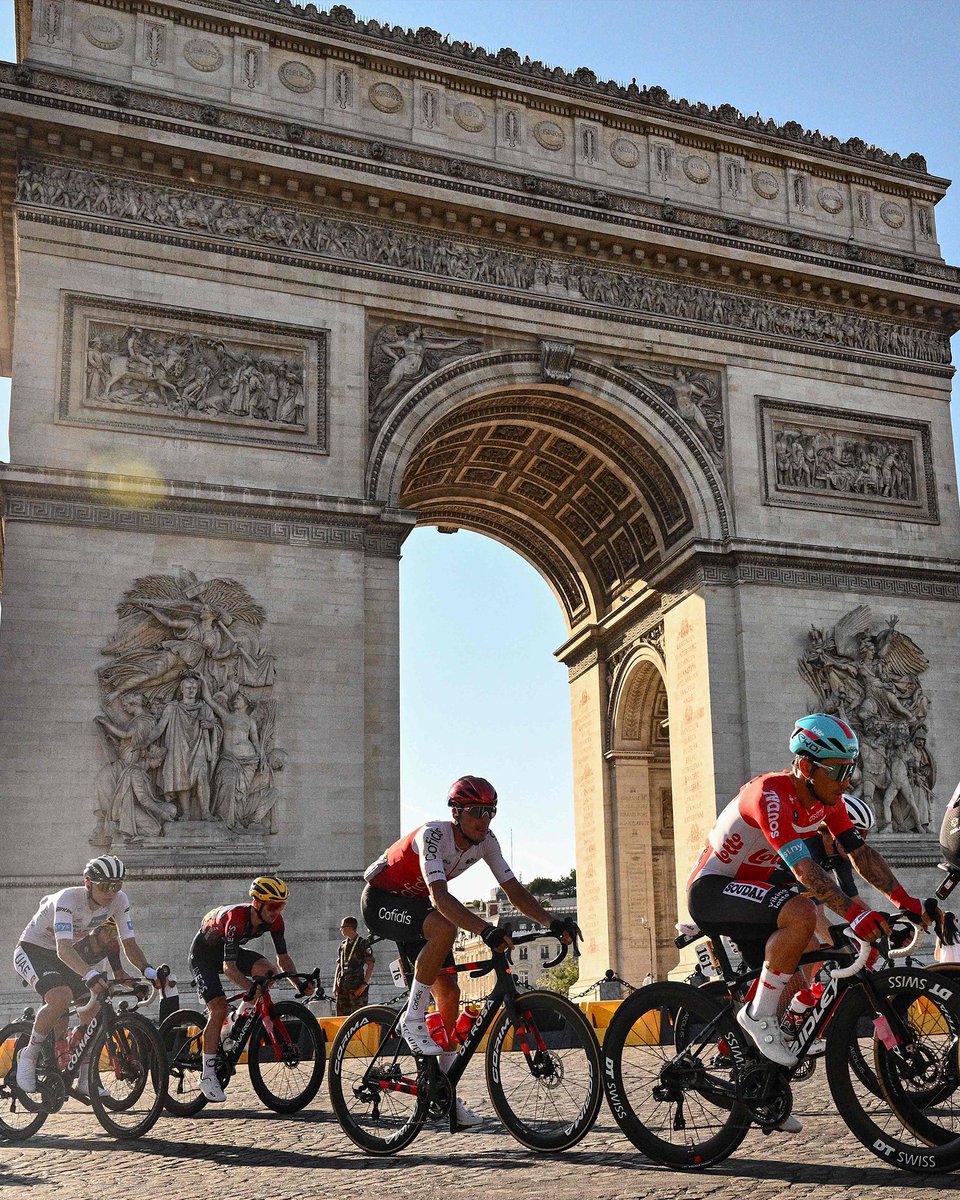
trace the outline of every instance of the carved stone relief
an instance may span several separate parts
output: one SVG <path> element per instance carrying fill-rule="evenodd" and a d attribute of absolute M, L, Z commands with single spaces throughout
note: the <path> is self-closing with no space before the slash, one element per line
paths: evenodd
<path fill-rule="evenodd" d="M 325 450 L 325 334 L 272 323 L 225 319 L 180 310 L 67 295 L 64 302 L 64 343 L 59 420 L 150 432 L 302 449 Z"/>
<path fill-rule="evenodd" d="M 469 101 L 463 101 L 455 105 L 453 111 L 453 117 L 458 126 L 467 132 L 476 133 L 480 132 L 486 127 L 487 119 L 485 112 L 479 105 Z"/>
<path fill-rule="evenodd" d="M 215 71 L 223 65 L 223 55 L 219 48 L 212 42 L 203 38 L 193 38 L 185 44 L 183 50 L 184 59 L 197 70 L 206 73 Z"/>
<path fill-rule="evenodd" d="M 636 143 L 626 137 L 619 137 L 614 140 L 610 147 L 611 156 L 620 165 L 629 169 L 636 168 L 640 159 L 640 151 Z"/>
<path fill-rule="evenodd" d="M 572 365 L 577 346 L 572 342 L 540 340 L 541 354 L 541 377 L 544 382 L 558 382 L 564 384 L 569 383 L 572 377 Z"/>
<path fill-rule="evenodd" d="M 98 15 L 87 19 L 81 26 L 84 37 L 91 44 L 101 49 L 112 50 L 122 45 L 124 38 L 123 30 L 119 22 L 106 15 Z"/>
<path fill-rule="evenodd" d="M 851 350 L 946 366 L 950 360 L 949 342 L 942 332 L 804 304 L 791 304 L 670 279 L 639 271 L 623 271 L 571 258 L 550 258 L 436 233 L 423 233 L 298 209 L 130 180 L 124 177 L 46 162 L 26 162 L 17 176 L 18 203 L 66 210 L 183 232 L 192 236 L 213 235 L 221 242 L 244 241 L 268 248 L 418 272 L 464 282 L 560 297 L 666 319 L 728 329 L 775 342 L 810 343 L 817 353 Z"/>
<path fill-rule="evenodd" d="M 264 639 L 265 613 L 242 584 L 226 578 L 202 582 L 189 571 L 176 575 L 157 575 L 138 578 L 117 607 L 118 629 L 102 652 L 110 661 L 97 671 L 102 712 L 94 720 L 105 760 L 95 784 L 97 825 L 90 842 L 97 847 L 176 843 L 203 822 L 214 827 L 205 833 L 222 841 L 241 831 L 276 833 L 279 828 L 279 776 L 288 754 L 276 743 L 275 660 Z"/>
<path fill-rule="evenodd" d="M 397 87 L 385 81 L 381 81 L 372 85 L 368 91 L 368 97 L 372 106 L 384 113 L 395 113 L 401 111 L 404 105 L 403 95 Z"/>
<path fill-rule="evenodd" d="M 929 665 L 929 659 L 911 638 L 897 630 L 898 618 L 891 615 L 884 627 L 875 622 L 869 605 L 859 605 L 828 630 L 811 627 L 808 649 L 799 661 L 800 674 L 817 693 L 820 711 L 839 716 L 855 729 L 860 739 L 861 759 L 850 789 L 874 808 L 878 832 L 930 834 L 932 827 L 932 794 L 936 779 L 936 763 L 928 747 L 927 716 L 931 705 L 919 678 Z"/>
<path fill-rule="evenodd" d="M 661 398 L 674 408 L 692 431 L 698 436 L 720 472 L 724 471 L 724 457 L 725 427 L 720 379 L 719 374 L 692 370 L 686 367 L 648 363 L 616 362 L 617 368 L 644 381 Z"/>
<path fill-rule="evenodd" d="M 755 171 L 752 176 L 752 183 L 755 192 L 764 199 L 773 199 L 779 194 L 780 186 L 776 177 L 768 171 Z"/>
<path fill-rule="evenodd" d="M 544 120 L 534 126 L 534 136 L 539 144 L 548 151 L 557 151 L 563 148 L 565 141 L 565 135 L 563 130 L 556 122 Z"/>
<path fill-rule="evenodd" d="M 760 398 L 766 496 L 766 502 L 893 518 L 937 522 L 938 513 L 928 425 L 889 418 L 870 420 L 803 406 L 790 405 Z"/>
<path fill-rule="evenodd" d="M 368 374 L 368 399 L 370 429 L 376 429 L 397 400 L 419 381 L 448 363 L 482 351 L 483 339 L 455 335 L 441 329 L 415 324 L 390 324 L 379 329 L 373 338 L 370 352 Z"/>
<path fill-rule="evenodd" d="M 307 94 L 316 88 L 316 76 L 309 66 L 297 60 L 289 60 L 281 64 L 278 75 L 281 82 L 288 90 L 301 94 Z"/>

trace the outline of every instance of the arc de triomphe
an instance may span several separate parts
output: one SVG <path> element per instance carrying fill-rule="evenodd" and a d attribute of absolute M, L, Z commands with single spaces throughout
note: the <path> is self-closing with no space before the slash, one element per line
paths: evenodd
<path fill-rule="evenodd" d="M 2 64 L 2 370 L 13 375 L 10 464 L 0 475 L 5 506 L 0 741 L 5 929 L 0 962 L 42 891 L 71 881 L 93 847 L 112 847 L 133 865 L 143 943 L 179 963 L 200 912 L 235 895 L 254 871 L 280 868 L 297 888 L 298 957 L 328 959 L 340 915 L 356 905 L 358 872 L 398 830 L 398 560 L 414 523 L 487 533 L 526 557 L 554 589 L 570 632 L 558 655 L 570 671 L 584 980 L 612 966 L 629 978 L 671 966 L 678 891 L 717 809 L 751 773 L 784 762 L 784 733 L 795 714 L 823 706 L 847 715 L 865 739 L 861 786 L 884 817 L 879 841 L 909 883 L 931 876 L 939 812 L 958 775 L 960 535 L 948 402 L 960 280 L 938 253 L 933 210 L 947 188 L 922 160 L 695 103 L 447 40 L 277 0 L 17 1 L 19 64 Z"/>

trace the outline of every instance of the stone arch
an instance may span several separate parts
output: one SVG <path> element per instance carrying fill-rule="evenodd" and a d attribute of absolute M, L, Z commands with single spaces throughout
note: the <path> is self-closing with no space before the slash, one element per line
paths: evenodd
<path fill-rule="evenodd" d="M 675 966 L 678 957 L 674 943 L 677 901 L 668 704 L 665 663 L 658 649 L 647 642 L 628 654 L 615 673 L 608 706 L 612 725 L 606 757 L 617 875 L 618 902 L 623 932 L 620 953 L 636 972 L 649 970 L 661 979 Z"/>
<path fill-rule="evenodd" d="M 432 374 L 393 407 L 375 436 L 368 464 L 367 497 L 389 507 L 415 509 L 419 523 L 454 529 L 462 527 L 490 535 L 517 550 L 541 572 L 561 602 L 569 627 L 601 618 L 624 593 L 638 585 L 690 540 L 721 541 L 729 532 L 728 507 L 722 476 L 702 444 L 669 405 L 638 381 L 604 365 L 574 358 L 568 383 L 544 382 L 538 353 L 517 351 L 471 356 Z"/>

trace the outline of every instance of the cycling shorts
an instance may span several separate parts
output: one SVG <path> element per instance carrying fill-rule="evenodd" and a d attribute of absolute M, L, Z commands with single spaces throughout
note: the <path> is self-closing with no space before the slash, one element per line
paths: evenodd
<path fill-rule="evenodd" d="M 688 890 L 687 901 L 690 916 L 702 931 L 710 937 L 725 936 L 736 944 L 746 964 L 753 969 L 763 965 L 767 938 L 776 930 L 780 912 L 786 902 L 799 893 L 799 885 L 781 881 L 738 881 L 726 876 L 704 875 L 695 880 Z"/>
<path fill-rule="evenodd" d="M 403 955 L 412 965 L 427 941 L 423 936 L 423 926 L 426 919 L 435 910 L 428 898 L 406 896 L 384 891 L 369 884 L 364 889 L 361 899 L 361 911 L 364 922 L 371 933 L 396 942 Z M 441 966 L 450 967 L 456 965 L 451 951 Z"/>
<path fill-rule="evenodd" d="M 225 996 L 221 976 L 223 969 L 223 942 L 211 945 L 205 940 L 202 933 L 198 933 L 192 944 L 189 959 L 189 966 L 199 998 L 206 1003 L 216 998 Z M 241 948 L 238 952 L 234 965 L 246 976 L 250 977 L 254 964 L 264 959 L 264 955 Z"/>
<path fill-rule="evenodd" d="M 32 987 L 42 998 L 53 988 L 68 986 L 71 990 L 73 999 L 77 1000 L 86 995 L 90 989 L 81 977 L 60 960 L 56 951 L 30 943 L 20 942 L 16 948 L 14 958 L 15 970 L 26 986 Z"/>

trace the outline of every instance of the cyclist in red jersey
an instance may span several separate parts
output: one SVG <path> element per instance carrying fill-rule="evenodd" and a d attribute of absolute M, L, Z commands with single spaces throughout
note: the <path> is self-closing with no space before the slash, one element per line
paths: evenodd
<path fill-rule="evenodd" d="M 441 967 L 453 965 L 452 949 L 459 928 L 478 934 L 494 952 L 512 948 L 510 936 L 461 904 L 448 890 L 448 882 L 479 860 L 484 859 L 511 903 L 522 913 L 547 928 L 568 945 L 580 931 L 572 921 L 555 919 L 514 876 L 489 825 L 497 810 L 497 793 L 491 784 L 481 777 L 463 776 L 451 786 L 447 797 L 453 820 L 428 822 L 389 847 L 363 874 L 367 883 L 361 902 L 364 920 L 370 931 L 396 942 L 416 966 L 402 1028 L 408 1045 L 420 1054 L 441 1055 L 440 1066 L 445 1070 L 455 1055 L 446 1058 L 424 1024 L 432 994 L 447 1029 L 452 1030 L 458 1018 L 460 993 L 456 975 L 441 974 Z M 457 1121 L 461 1127 L 479 1124 L 481 1119 L 457 1099 Z"/>
<path fill-rule="evenodd" d="M 224 974 L 239 988 L 249 990 L 257 979 L 275 971 L 274 965 L 260 953 L 244 949 L 246 943 L 267 933 L 271 935 L 280 972 L 296 972 L 296 966 L 287 951 L 282 913 L 289 897 L 289 889 L 282 879 L 267 876 L 254 879 L 249 888 L 251 903 L 220 907 L 205 914 L 191 948 L 189 963 L 199 996 L 206 1004 L 208 1016 L 202 1037 L 203 1065 L 199 1088 L 208 1101 L 219 1103 L 226 1099 L 216 1074 L 215 1064 L 222 1028 L 229 1012 L 220 976 Z M 311 984 L 303 994 L 310 995 L 315 989 Z"/>
<path fill-rule="evenodd" d="M 737 944 L 747 963 L 763 968 L 754 997 L 738 1014 L 738 1022 L 764 1056 L 788 1068 L 797 1062 L 776 1017 L 778 1002 L 815 930 L 818 900 L 844 918 L 859 937 L 871 941 L 890 930 L 882 913 L 870 910 L 858 897 L 845 895 L 823 867 L 814 860 L 805 841 L 824 823 L 836 843 L 847 853 L 857 873 L 901 909 L 929 926 L 922 903 L 902 889 L 884 858 L 860 837 L 842 800 L 844 785 L 854 770 L 859 744 L 855 732 L 843 721 L 825 714 L 812 714 L 798 720 L 788 745 L 794 757 L 790 770 L 760 776 L 748 782 L 720 814 L 688 882 L 687 899 L 690 916 L 706 934 L 727 936 Z M 796 1132 L 800 1124 L 793 1120 L 787 1131 Z"/>

